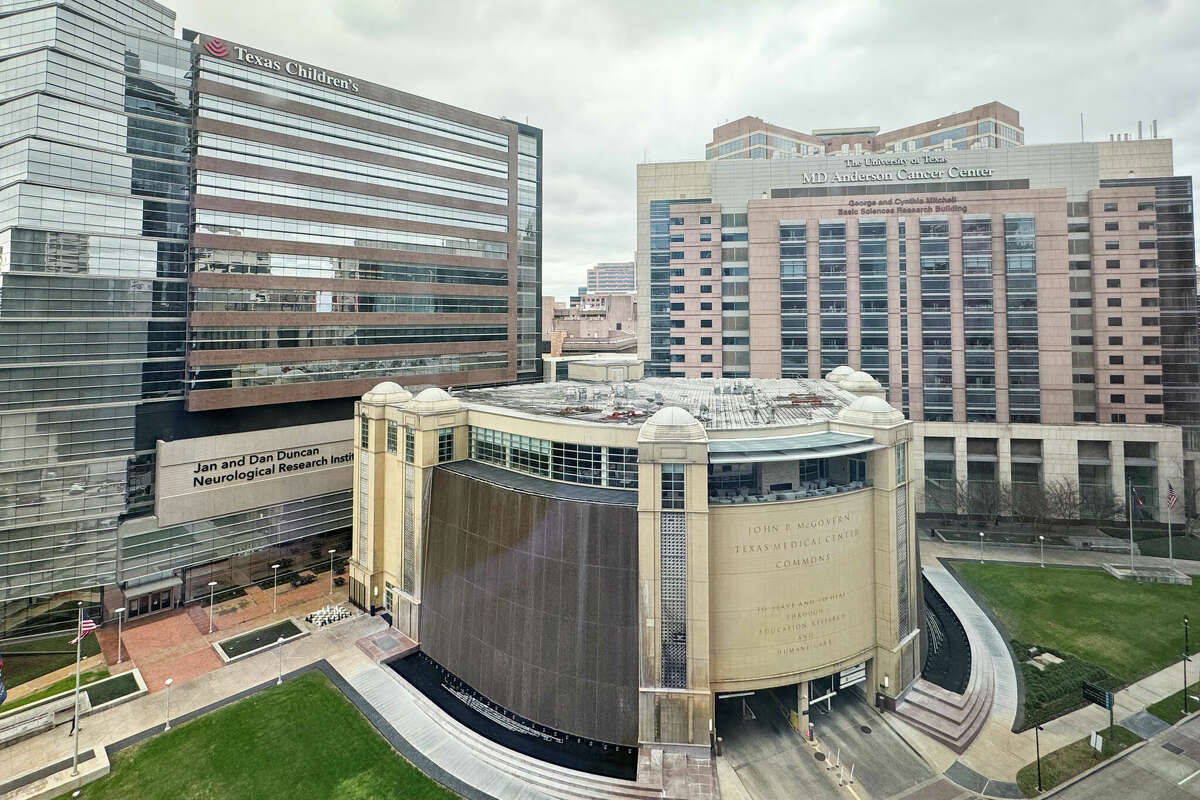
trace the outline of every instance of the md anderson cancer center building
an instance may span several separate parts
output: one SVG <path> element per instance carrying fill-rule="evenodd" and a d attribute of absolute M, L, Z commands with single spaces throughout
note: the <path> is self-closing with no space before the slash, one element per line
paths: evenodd
<path fill-rule="evenodd" d="M 393 382 L 378 385 L 357 405 L 355 527 L 350 579 L 352 600 L 387 608 L 395 626 L 421 648 L 393 665 L 468 725 L 479 716 L 463 713 L 465 704 L 503 721 L 504 743 L 551 761 L 630 778 L 639 743 L 710 744 L 717 696 L 777 687 L 799 721 L 809 703 L 856 685 L 894 697 L 920 673 L 920 596 L 909 463 L 911 423 L 885 401 L 878 381 L 843 366 L 830 379 L 719 380 L 643 378 L 640 361 L 596 358 L 571 362 L 568 381 L 446 392 L 433 387 L 414 395 Z"/>

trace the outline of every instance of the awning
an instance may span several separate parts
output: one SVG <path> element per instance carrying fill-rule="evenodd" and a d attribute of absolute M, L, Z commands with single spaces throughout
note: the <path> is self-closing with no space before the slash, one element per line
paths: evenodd
<path fill-rule="evenodd" d="M 170 577 L 134 586 L 129 587 L 123 590 L 124 597 L 127 599 L 138 597 L 148 594 L 182 585 L 182 580 L 177 576 Z"/>
<path fill-rule="evenodd" d="M 709 441 L 709 462 L 714 464 L 729 463 L 753 463 L 806 460 L 849 455 L 882 449 L 883 445 L 876 443 L 871 436 L 836 432 L 821 433 L 791 436 L 733 440 L 719 439 Z"/>

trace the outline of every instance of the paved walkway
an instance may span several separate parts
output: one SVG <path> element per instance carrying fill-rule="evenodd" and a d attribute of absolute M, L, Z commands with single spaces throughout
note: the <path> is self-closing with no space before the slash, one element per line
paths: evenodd
<path fill-rule="evenodd" d="M 287 673 L 324 659 L 343 674 L 352 674 L 372 665 L 370 659 L 353 644 L 356 640 L 386 627 L 382 619 L 363 615 L 316 631 L 283 646 L 283 670 Z M 170 691 L 170 714 L 173 719 L 257 686 L 278 671 L 277 653 L 272 650 L 216 669 L 191 680 L 177 682 Z M 167 698 L 161 692 L 146 695 L 81 720 L 80 752 L 114 743 L 165 722 Z M 0 776 L 14 777 L 71 757 L 74 742 L 60 726 L 48 732 L 0 749 Z"/>
<path fill-rule="evenodd" d="M 1106 563 L 1129 564 L 1129 552 L 1102 552 L 1053 548 L 1045 548 L 1045 564 L 1050 565 L 1089 566 L 1100 567 Z M 979 547 L 977 543 L 963 543 L 945 542 L 929 538 L 927 525 L 922 525 L 923 536 L 920 543 L 922 565 L 936 563 L 938 558 L 979 559 Z M 993 545 L 988 547 L 985 536 L 984 558 L 989 561 L 1039 563 L 1040 555 L 1038 546 Z M 1193 575 L 1200 575 L 1200 561 L 1175 559 L 1172 566 L 1182 572 Z M 1136 555 L 1134 561 L 1135 565 L 1170 567 L 1172 562 L 1167 558 Z"/>

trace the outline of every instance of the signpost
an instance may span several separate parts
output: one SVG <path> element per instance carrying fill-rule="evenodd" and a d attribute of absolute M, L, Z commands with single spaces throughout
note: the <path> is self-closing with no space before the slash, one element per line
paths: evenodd
<path fill-rule="evenodd" d="M 1113 693 L 1097 685 L 1089 682 L 1082 683 L 1082 696 L 1085 701 L 1098 705 L 1109 710 L 1110 714 L 1110 728 L 1113 727 Z"/>

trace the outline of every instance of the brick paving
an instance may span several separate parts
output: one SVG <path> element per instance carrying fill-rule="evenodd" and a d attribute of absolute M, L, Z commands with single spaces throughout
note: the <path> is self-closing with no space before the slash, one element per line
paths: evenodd
<path fill-rule="evenodd" d="M 125 630 L 123 636 L 125 648 L 142 673 L 150 692 L 162 691 L 167 677 L 179 683 L 204 674 L 221 666 L 222 662 L 213 649 L 202 631 L 198 629 L 190 614 L 180 609 L 161 615 L 143 624 Z"/>

